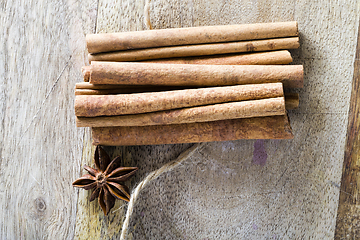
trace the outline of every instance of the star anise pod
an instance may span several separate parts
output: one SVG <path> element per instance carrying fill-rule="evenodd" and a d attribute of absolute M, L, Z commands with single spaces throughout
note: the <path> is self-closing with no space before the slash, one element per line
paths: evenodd
<path fill-rule="evenodd" d="M 116 199 L 121 199 L 127 201 L 129 201 L 130 196 L 128 187 L 122 184 L 127 180 L 137 171 L 138 167 L 120 167 L 121 157 L 116 157 L 111 162 L 109 156 L 101 147 L 97 146 L 94 157 L 95 165 L 96 169 L 90 167 L 85 165 L 84 169 L 90 173 L 85 175 L 73 182 L 73 186 L 86 189 L 87 190 L 92 190 L 90 201 L 94 201 L 97 197 L 100 205 L 105 215 L 107 215 L 111 208 L 113 208 Z"/>

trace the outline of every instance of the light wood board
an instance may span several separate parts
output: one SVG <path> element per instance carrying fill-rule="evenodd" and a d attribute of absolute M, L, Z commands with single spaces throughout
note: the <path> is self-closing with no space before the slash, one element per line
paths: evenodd
<path fill-rule="evenodd" d="M 298 20 L 301 40 L 301 49 L 292 52 L 296 64 L 303 64 L 305 69 L 305 88 L 294 91 L 300 93 L 301 101 L 299 109 L 289 112 L 295 137 L 292 141 L 274 140 L 243 140 L 218 143 L 209 143 L 176 169 L 163 175 L 143 191 L 131 221 L 129 239 L 334 239 L 341 173 L 343 161 L 355 54 L 359 14 L 359 1 L 353 0 L 323 1 L 316 3 L 308 0 L 292 1 L 273 0 L 209 1 L 178 1 L 150 0 L 150 20 L 154 29 L 226 24 L 284 21 Z M 83 206 L 78 208 L 78 224 L 86 228 L 77 227 L 77 236 L 81 239 L 93 238 L 100 239 L 118 239 L 127 204 L 119 201 L 109 217 L 103 217 L 96 203 L 86 203 L 87 193 L 81 193 Z M 100 0 L 97 21 L 97 32 L 144 30 L 143 10 L 146 1 L 132 1 L 120 0 L 114 1 Z M 130 186 L 144 178 L 147 174 L 173 159 L 189 145 L 162 145 L 119 148 L 107 148 L 124 156 L 124 164 L 141 167 Z M 93 216 L 93 212 L 99 212 L 101 217 Z"/>
<path fill-rule="evenodd" d="M 0 239 L 74 239 L 78 191 L 70 184 L 80 175 L 80 164 L 82 156 L 84 129 L 76 128 L 73 108 L 75 83 L 81 79 L 80 67 L 86 63 L 85 34 L 94 32 L 97 2 L 91 0 L 78 2 L 74 0 L 62 1 L 52 0 L 38 1 L 2 0 L 0 4 L 0 143 L 0 185 Z"/>
<path fill-rule="evenodd" d="M 360 91 L 359 87 L 360 81 L 360 36 L 358 32 L 358 39 L 355 59 L 354 64 L 354 71 L 350 104 L 346 146 L 345 150 L 343 170 L 342 173 L 341 188 L 338 211 L 335 235 L 335 239 L 356 239 L 360 238 L 359 220 L 360 216 L 360 212 L 359 193 L 360 195 L 359 177 L 360 141 L 359 135 L 360 121 L 359 117 L 360 111 Z"/>
<path fill-rule="evenodd" d="M 179 167 L 162 176 L 142 192 L 131 221 L 129 239 L 333 239 L 334 235 L 344 152 L 359 19 L 359 0 L 318 1 L 300 0 L 220 0 L 188 0 L 182 1 L 150 0 L 150 21 L 155 29 L 175 27 L 298 20 L 301 37 L 301 49 L 292 52 L 296 64 L 303 64 L 305 68 L 305 89 L 299 90 L 301 101 L 299 109 L 289 112 L 295 137 L 292 141 L 273 140 L 243 140 L 207 144 Z M 85 164 L 92 164 L 93 147 L 88 129 L 76 128 L 73 107 L 75 82 L 81 82 L 80 66 L 88 64 L 84 37 L 86 33 L 144 30 L 144 1 L 119 0 L 15 1 L 5 0 L 0 3 L 0 112 L 0 159 L 1 208 L 0 239 L 118 239 L 126 207 L 124 202 L 118 201 L 109 216 L 105 218 L 96 201 L 89 204 L 87 191 L 74 189 L 70 184 L 85 172 L 79 168 Z M 135 177 L 127 184 L 132 187 L 149 173 L 174 158 L 191 144 L 106 148 L 113 156 L 122 155 L 124 165 L 141 167 Z"/>

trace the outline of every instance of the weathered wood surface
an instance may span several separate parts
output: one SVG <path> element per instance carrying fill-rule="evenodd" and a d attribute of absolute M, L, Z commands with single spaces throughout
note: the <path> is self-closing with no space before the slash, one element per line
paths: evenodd
<path fill-rule="evenodd" d="M 346 137 L 347 122 L 359 19 L 359 0 L 314 1 L 306 0 L 223 0 L 177 1 L 153 0 L 149 2 L 151 23 L 156 30 L 161 28 L 297 20 L 299 24 L 301 49 L 293 52 L 296 64 L 305 64 L 305 88 L 298 91 L 302 100 L 299 108 L 290 112 L 295 139 L 291 140 L 244 140 L 219 143 L 209 143 L 175 170 L 164 175 L 154 182 L 142 193 L 131 222 L 129 239 L 333 239 Z M 86 33 L 122 31 L 144 30 L 143 15 L 145 1 L 117 0 L 57 1 L 53 0 L 37 1 L 5 0 L 0 2 L 0 112 L 0 159 L 1 206 L 0 239 L 118 239 L 127 205 L 119 200 L 108 217 L 104 217 L 97 202 L 88 203 L 88 191 L 72 189 L 71 182 L 82 174 L 79 165 L 92 164 L 93 149 L 88 129 L 75 128 L 75 118 L 73 108 L 75 82 L 82 80 L 81 66 L 87 63 L 84 37 Z M 125 165 L 139 166 L 140 170 L 128 185 L 133 186 L 147 174 L 173 159 L 190 144 L 107 148 L 113 156 L 121 154 Z"/>
<path fill-rule="evenodd" d="M 78 1 L 74 0 L 47 0 L 43 1 L 29 0 L 1 0 L 0 5 L 0 150 L 0 185 L 0 239 L 73 239 L 75 230 L 77 199 L 77 191 L 70 184 L 79 176 L 83 145 L 84 129 L 76 128 L 73 106 L 75 82 L 83 78 L 79 68 L 87 62 L 85 46 L 85 34 L 94 32 L 97 0 Z"/>
<path fill-rule="evenodd" d="M 335 235 L 335 239 L 360 239 L 360 187 L 359 183 L 360 177 L 359 170 L 360 172 L 360 137 L 359 133 L 360 127 L 360 121 L 359 117 L 360 113 L 360 48 L 360 36 L 358 31 L 358 37 L 357 46 L 354 64 L 354 73 L 352 85 L 350 104 L 346 146 L 345 151 L 344 162 L 342 174 L 341 187 L 337 219 Z"/>
<path fill-rule="evenodd" d="M 295 139 L 291 140 L 262 140 L 250 141 L 244 140 L 219 143 L 209 143 L 175 170 L 165 174 L 144 190 L 131 221 L 129 239 L 334 239 L 339 190 L 345 145 L 347 123 L 359 16 L 359 0 L 346 0 L 316 2 L 308 0 L 276 0 L 184 1 L 151 0 L 149 4 L 151 25 L 156 29 L 178 27 L 297 20 L 299 24 L 301 49 L 292 52 L 296 64 L 303 64 L 305 68 L 305 88 L 294 91 L 300 93 L 301 101 L 299 108 L 290 112 Z M 97 204 L 87 202 L 88 194 L 81 190 L 77 214 L 76 237 L 80 239 L 118 239 L 127 206 L 122 202 L 118 202 L 110 216 L 105 218 Z M 115 0 L 99 0 L 97 32 L 144 30 L 143 15 L 145 1 Z M 158 145 L 107 149 L 123 155 L 125 164 L 141 167 L 130 186 L 141 180 L 147 174 L 173 159 L 189 145 Z"/>

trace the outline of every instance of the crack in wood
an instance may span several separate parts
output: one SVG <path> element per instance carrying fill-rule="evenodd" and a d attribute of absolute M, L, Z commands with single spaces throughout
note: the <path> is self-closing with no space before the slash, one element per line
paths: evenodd
<path fill-rule="evenodd" d="M 360 194 L 360 187 L 358 183 L 360 177 L 359 157 L 360 159 L 360 140 L 359 138 L 360 120 L 359 116 L 360 112 L 360 91 L 359 87 L 360 83 L 360 63 L 358 59 L 360 54 L 360 26 L 359 24 L 358 37 L 354 67 L 354 71 L 351 95 L 348 124 L 347 137 L 342 174 L 340 193 L 335 234 L 335 239 L 354 238 L 360 238 L 360 233 L 358 230 L 358 218 L 353 216 L 360 216 L 360 204 L 358 199 Z"/>
<path fill-rule="evenodd" d="M 65 66 L 62 70 L 51 88 L 46 95 L 45 98 L 41 104 L 39 108 L 31 119 L 30 123 L 28 125 L 24 131 L 22 133 L 19 140 L 15 145 L 16 146 L 18 146 L 21 142 L 24 136 L 30 128 L 32 124 L 33 124 L 35 120 L 38 116 L 38 115 L 42 109 L 42 108 L 52 92 L 53 92 L 59 81 L 61 77 L 65 71 L 66 69 L 69 65 L 70 61 L 72 57 L 71 55 Z M 15 147 L 14 149 L 16 149 Z"/>

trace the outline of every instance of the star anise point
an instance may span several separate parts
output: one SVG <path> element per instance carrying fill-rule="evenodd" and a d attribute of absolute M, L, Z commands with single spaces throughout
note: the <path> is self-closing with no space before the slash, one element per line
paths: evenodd
<path fill-rule="evenodd" d="M 95 169 L 85 165 L 84 168 L 89 174 L 86 174 L 73 182 L 73 186 L 83 188 L 87 190 L 92 190 L 90 197 L 90 202 L 98 198 L 100 206 L 106 216 L 112 207 L 113 208 L 116 199 L 121 199 L 126 201 L 130 201 L 130 195 L 128 187 L 122 183 L 126 181 L 132 176 L 133 176 L 138 169 L 137 167 L 120 167 L 121 158 L 117 157 L 110 161 L 110 158 L 106 152 L 98 145 L 94 155 Z"/>

